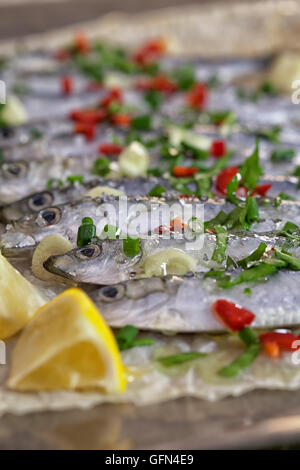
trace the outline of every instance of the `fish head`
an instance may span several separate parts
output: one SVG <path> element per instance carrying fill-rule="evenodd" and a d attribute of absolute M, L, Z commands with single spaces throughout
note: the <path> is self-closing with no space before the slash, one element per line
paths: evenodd
<path fill-rule="evenodd" d="M 0 247 L 4 255 L 8 257 L 14 257 L 23 250 L 30 251 L 47 235 L 55 233 L 66 235 L 65 224 L 62 224 L 62 219 L 63 209 L 60 207 L 51 207 L 42 210 L 36 213 L 29 214 L 7 225 L 6 230 L 0 237 Z"/>
<path fill-rule="evenodd" d="M 78 283 L 103 284 L 117 283 L 134 277 L 138 266 L 142 257 L 141 253 L 133 257 L 129 257 L 124 254 L 122 240 L 107 240 L 103 241 L 98 241 L 73 250 L 65 254 L 51 256 L 44 264 L 45 268 L 49 271 L 72 280 Z"/>
<path fill-rule="evenodd" d="M 24 193 L 26 186 L 28 186 L 28 179 L 30 172 L 30 163 L 24 160 L 19 160 L 15 161 L 5 161 L 1 163 L 0 168 L 0 195 L 1 201 L 9 203 L 9 202 L 20 198 Z"/>
<path fill-rule="evenodd" d="M 163 315 L 168 312 L 168 303 L 171 298 L 176 298 L 176 294 L 178 287 L 178 283 L 175 277 L 171 277 L 171 283 L 168 276 L 164 278 L 156 277 L 150 278 L 130 280 L 122 283 L 93 287 L 90 293 L 91 298 L 96 304 L 109 325 L 113 327 L 122 327 L 128 324 L 132 324 L 140 328 L 148 329 L 150 324 L 152 325 L 156 322 L 157 312 Z"/>
<path fill-rule="evenodd" d="M 21 218 L 26 214 L 35 214 L 41 210 L 49 207 L 53 204 L 54 198 L 54 194 L 50 191 L 40 191 L 22 199 L 0 207 L 0 221 L 5 222 L 15 221 Z"/>

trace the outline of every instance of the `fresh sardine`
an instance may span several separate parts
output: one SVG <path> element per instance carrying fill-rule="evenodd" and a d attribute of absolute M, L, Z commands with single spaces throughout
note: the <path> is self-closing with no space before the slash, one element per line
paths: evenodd
<path fill-rule="evenodd" d="M 181 277 L 173 276 L 169 277 L 134 280 L 119 284 L 94 288 L 90 295 L 97 305 L 108 324 L 114 327 L 122 327 L 129 324 L 141 329 L 162 331 L 187 332 L 223 331 L 225 327 L 211 314 L 211 306 L 218 298 L 226 299 L 242 306 L 255 313 L 255 319 L 251 326 L 259 328 L 272 328 L 300 324 L 300 292 L 299 288 L 300 272 L 282 270 L 273 275 L 265 282 L 242 284 L 226 290 L 217 287 L 214 279 L 205 279 L 203 274 Z M 243 292 L 246 287 L 250 287 L 252 291 L 251 297 Z"/>

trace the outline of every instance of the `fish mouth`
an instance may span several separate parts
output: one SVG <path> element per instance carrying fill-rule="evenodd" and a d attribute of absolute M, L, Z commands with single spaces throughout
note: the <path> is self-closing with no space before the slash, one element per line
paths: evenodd
<path fill-rule="evenodd" d="M 56 261 L 57 257 L 62 255 L 51 255 L 47 260 L 43 262 L 43 266 L 47 271 L 51 273 L 70 280 L 74 282 L 77 282 L 75 276 L 72 275 L 63 270 L 56 265 Z"/>

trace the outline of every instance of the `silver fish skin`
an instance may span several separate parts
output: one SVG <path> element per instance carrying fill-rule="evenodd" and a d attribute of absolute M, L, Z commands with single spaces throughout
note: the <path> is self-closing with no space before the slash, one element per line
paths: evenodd
<path fill-rule="evenodd" d="M 205 202 L 191 198 L 174 198 L 174 196 L 162 198 L 138 197 L 125 197 L 118 198 L 108 196 L 94 199 L 86 198 L 75 202 L 47 208 L 35 214 L 28 215 L 12 223 L 7 225 L 5 233 L 0 236 L 0 246 L 6 256 L 16 256 L 19 248 L 32 248 L 46 235 L 55 233 L 64 236 L 75 245 L 77 236 L 77 232 L 83 218 L 88 216 L 92 218 L 96 227 L 98 237 L 107 224 L 116 226 L 129 236 L 138 236 L 142 238 L 162 225 L 169 225 L 172 218 L 180 217 L 182 221 L 187 222 L 192 217 L 197 217 L 205 221 L 213 219 L 221 210 L 228 213 L 235 208 L 231 203 L 212 199 Z M 260 206 L 260 221 L 252 224 L 251 231 L 261 233 L 281 230 L 287 221 L 291 221 L 300 226 L 300 202 L 290 201 L 283 201 L 279 207 L 269 204 Z"/>
<path fill-rule="evenodd" d="M 161 219 L 170 224 L 170 206 L 172 210 L 172 217 L 182 216 L 183 210 L 188 208 L 190 214 L 198 212 L 202 215 L 203 209 L 203 203 L 198 199 L 196 203 L 192 198 L 184 199 L 178 199 L 173 196 L 162 198 L 155 198 L 138 196 L 128 197 L 119 197 L 105 196 L 93 199 L 88 197 L 81 200 L 44 209 L 35 214 L 31 214 L 7 225 L 5 233 L 0 236 L 0 246 L 7 256 L 16 255 L 19 249 L 32 248 L 48 234 L 60 234 L 75 244 L 79 227 L 84 217 L 91 217 L 97 229 L 97 234 L 100 235 L 107 224 L 119 227 L 122 231 L 130 236 L 136 236 L 137 232 L 142 236 L 147 235 L 151 227 L 156 228 L 161 224 Z"/>
<path fill-rule="evenodd" d="M 78 283 L 101 284 L 113 284 L 145 276 L 144 264 L 147 257 L 167 249 L 174 248 L 180 250 L 193 258 L 196 262 L 196 272 L 205 272 L 213 268 L 225 267 L 228 255 L 236 263 L 252 253 L 262 242 L 267 244 L 267 250 L 274 246 L 289 249 L 292 242 L 282 237 L 277 237 L 272 234 L 252 234 L 242 233 L 238 235 L 229 234 L 228 244 L 224 261 L 220 265 L 211 259 L 216 245 L 216 237 L 212 234 L 206 233 L 197 237 L 197 245 L 194 241 L 190 243 L 183 237 L 179 239 L 173 236 L 167 239 L 160 235 L 154 235 L 150 238 L 140 240 L 140 250 L 138 255 L 132 258 L 125 255 L 123 251 L 123 240 L 95 240 L 90 244 L 84 247 L 75 249 L 62 255 L 53 255 L 44 263 L 44 267 L 49 271 Z M 294 256 L 300 256 L 300 247 L 293 249 Z"/>
<path fill-rule="evenodd" d="M 49 180 L 60 180 L 64 181 L 68 176 L 79 174 L 86 178 L 94 178 L 91 174 L 92 161 L 88 159 L 82 159 L 74 158 L 62 159 L 58 154 L 54 157 L 48 157 L 39 162 L 34 160 L 21 160 L 10 162 L 3 162 L 0 166 L 0 203 L 7 204 L 30 195 L 35 192 L 39 192 L 45 189 Z"/>
<path fill-rule="evenodd" d="M 10 203 L 0 206 L 0 221 L 7 223 L 17 220 L 28 214 L 35 213 L 41 210 L 54 205 L 58 205 L 78 200 L 82 198 L 93 188 L 97 186 L 103 186 L 122 191 L 129 196 L 138 196 L 147 194 L 157 185 L 163 186 L 168 194 L 178 195 L 178 191 L 171 189 L 169 180 L 162 178 L 150 177 L 148 178 L 142 177 L 131 179 L 132 178 L 110 179 L 98 178 L 82 183 L 77 182 L 61 187 L 54 184 L 54 189 L 47 189 L 33 193 L 26 197 Z"/>
<path fill-rule="evenodd" d="M 238 285 L 230 289 L 219 289 L 214 279 L 205 279 L 203 274 L 180 277 L 175 276 L 160 278 L 155 277 L 147 279 L 132 280 L 119 284 L 92 288 L 90 295 L 108 324 L 113 327 L 120 328 L 129 324 L 141 329 L 182 333 L 195 332 L 217 332 L 224 331 L 224 326 L 211 314 L 211 306 L 217 299 L 225 299 L 235 303 L 255 313 L 255 319 L 250 327 L 263 328 L 286 327 L 300 324 L 300 292 L 299 288 L 300 272 L 281 270 L 264 282 L 250 283 Z M 245 287 L 249 287 L 253 290 L 251 296 L 244 294 Z"/>

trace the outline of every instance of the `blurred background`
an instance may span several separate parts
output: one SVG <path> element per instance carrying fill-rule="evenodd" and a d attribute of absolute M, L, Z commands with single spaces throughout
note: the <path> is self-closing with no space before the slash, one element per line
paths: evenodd
<path fill-rule="evenodd" d="M 165 7 L 192 4 L 208 4 L 243 3 L 244 0 L 170 0 L 0 0 L 0 39 L 19 38 L 25 35 L 43 32 L 47 30 L 94 19 L 102 15 L 112 12 L 119 12 L 132 13 L 156 9 L 161 7 Z"/>

